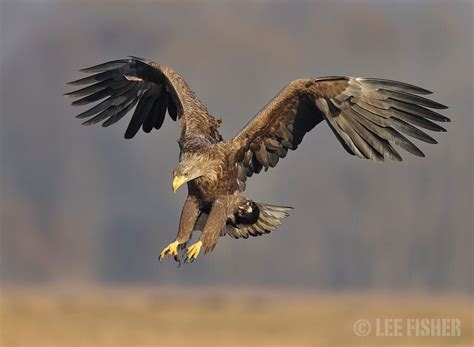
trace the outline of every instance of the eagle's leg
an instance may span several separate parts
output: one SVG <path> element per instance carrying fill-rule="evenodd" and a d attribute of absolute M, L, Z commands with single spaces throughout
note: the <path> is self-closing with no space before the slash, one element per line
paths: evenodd
<path fill-rule="evenodd" d="M 187 248 L 187 256 L 184 262 L 193 262 L 199 254 L 202 247 L 204 247 L 205 254 L 213 250 L 216 244 L 222 230 L 225 226 L 229 209 L 230 199 L 225 197 L 216 200 L 213 204 L 200 238 L 199 241 Z"/>
<path fill-rule="evenodd" d="M 180 263 L 179 250 L 183 248 L 191 236 L 197 219 L 200 213 L 200 208 L 199 199 L 189 195 L 183 207 L 180 220 L 178 233 L 174 242 L 170 243 L 167 247 L 164 248 L 159 257 L 160 263 L 166 255 L 172 255 L 176 261 Z"/>

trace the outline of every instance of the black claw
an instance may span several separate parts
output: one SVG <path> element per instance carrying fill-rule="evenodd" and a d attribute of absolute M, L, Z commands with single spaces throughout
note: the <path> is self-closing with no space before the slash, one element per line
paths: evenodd
<path fill-rule="evenodd" d="M 169 253 L 168 249 L 165 253 L 164 252 L 162 256 L 161 253 L 159 257 L 159 262 L 162 263 L 162 261 Z"/>
<path fill-rule="evenodd" d="M 193 262 L 193 258 L 191 258 L 188 256 L 187 255 L 184 261 L 185 264 L 188 264 Z"/>

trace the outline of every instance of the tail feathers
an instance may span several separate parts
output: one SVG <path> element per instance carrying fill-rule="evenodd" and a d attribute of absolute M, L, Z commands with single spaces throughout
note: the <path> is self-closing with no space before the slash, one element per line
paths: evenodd
<path fill-rule="evenodd" d="M 227 225 L 225 231 L 230 236 L 234 238 L 244 238 L 246 239 L 250 236 L 258 236 L 270 233 L 282 224 L 284 218 L 289 216 L 289 211 L 293 209 L 292 207 L 280 206 L 257 203 L 256 204 L 260 211 L 258 219 L 254 224 L 240 224 L 236 226 Z"/>

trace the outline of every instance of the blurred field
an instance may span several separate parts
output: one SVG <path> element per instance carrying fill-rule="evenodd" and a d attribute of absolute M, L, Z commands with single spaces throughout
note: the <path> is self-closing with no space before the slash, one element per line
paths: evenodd
<path fill-rule="evenodd" d="M 233 290 L 228 288 L 187 290 L 167 289 L 142 289 L 50 290 L 3 289 L 1 304 L 1 346 L 216 346 L 343 346 L 366 345 L 427 346 L 432 345 L 473 346 L 472 298 L 426 296 L 356 295 L 314 295 L 306 293 L 290 293 L 262 290 Z M 461 322 L 461 337 L 374 337 L 374 331 L 367 337 L 356 336 L 353 331 L 354 323 L 361 318 L 374 323 L 376 318 L 458 318 Z"/>

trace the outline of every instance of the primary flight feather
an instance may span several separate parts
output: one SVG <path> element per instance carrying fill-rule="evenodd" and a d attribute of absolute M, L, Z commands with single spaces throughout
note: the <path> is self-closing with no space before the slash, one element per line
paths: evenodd
<path fill-rule="evenodd" d="M 417 156 L 425 155 L 408 137 L 430 143 L 437 142 L 422 129 L 438 132 L 447 131 L 437 123 L 451 120 L 431 109 L 444 109 L 448 107 L 421 96 L 432 92 L 410 84 L 382 79 L 338 76 L 294 80 L 285 87 L 232 139 L 224 140 L 218 130 L 221 121 L 212 116 L 180 75 L 166 66 L 142 58 L 132 57 L 109 62 L 80 70 L 93 75 L 68 83 L 75 86 L 89 85 L 64 95 L 81 98 L 71 104 L 80 106 L 103 100 L 76 117 L 86 120 L 83 125 L 101 124 L 105 127 L 114 124 L 135 108 L 125 134 L 126 139 L 134 137 L 140 129 L 147 133 L 162 126 L 166 113 L 180 124 L 179 144 L 180 150 L 179 163 L 173 172 L 173 191 L 186 182 L 188 186 L 188 195 L 182 211 L 177 237 L 160 253 L 160 259 L 170 254 L 179 262 L 182 249 L 186 252 L 185 262 L 195 260 L 203 247 L 206 253 L 214 248 L 219 237 L 227 234 L 235 238 L 246 238 L 271 232 L 281 224 L 291 208 L 255 202 L 243 196 L 247 177 L 276 166 L 279 160 L 287 155 L 288 150 L 296 150 L 305 135 L 324 119 L 348 153 L 366 159 L 382 162 L 386 159 L 402 161 L 395 145 Z M 194 230 L 202 231 L 199 241 L 186 248 Z"/>

